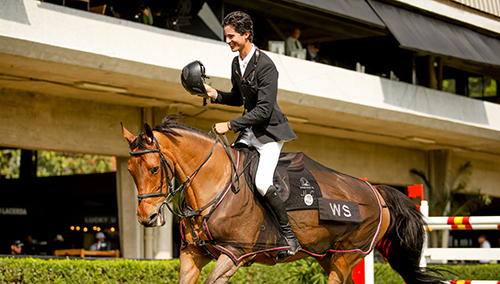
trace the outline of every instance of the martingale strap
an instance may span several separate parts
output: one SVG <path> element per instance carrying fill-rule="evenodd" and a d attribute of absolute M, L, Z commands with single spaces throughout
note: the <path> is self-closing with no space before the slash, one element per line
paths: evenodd
<path fill-rule="evenodd" d="M 226 195 L 227 191 L 231 188 L 234 193 L 238 193 L 240 188 L 239 177 L 243 172 L 243 170 L 238 174 L 237 170 L 238 166 L 239 159 L 234 157 L 232 150 L 228 145 L 227 137 L 223 134 L 226 143 L 220 139 L 219 135 L 215 132 L 215 128 L 213 127 L 209 134 L 215 133 L 215 137 L 216 141 L 215 146 L 219 142 L 221 143 L 231 161 L 232 165 L 232 169 L 231 178 L 221 192 L 218 193 L 215 198 L 211 200 L 208 204 L 197 210 L 193 210 L 189 207 L 186 207 L 184 214 L 185 218 L 188 218 L 196 216 L 201 216 L 201 212 L 213 205 L 213 206 L 209 213 L 203 217 L 206 220 L 208 220 L 221 201 Z M 236 182 L 237 182 L 237 186 L 235 187 Z"/>
<path fill-rule="evenodd" d="M 213 199 L 207 204 L 201 208 L 194 210 L 188 206 L 182 214 L 182 218 L 188 218 L 196 216 L 200 216 L 203 211 L 219 201 L 222 197 L 221 192 Z M 226 149 L 224 143 L 217 134 L 214 145 L 210 153 L 206 158 L 194 172 L 191 176 L 187 176 L 186 181 L 179 187 L 183 186 L 181 194 L 179 198 L 182 196 L 183 190 L 192 179 L 196 175 L 203 165 L 207 162 L 214 152 L 216 147 L 219 142 L 223 145 L 224 149 Z M 210 130 L 209 135 L 212 133 L 216 133 L 213 125 L 211 132 Z M 230 179 L 229 184 L 231 184 L 232 179 Z M 231 162 L 233 161 L 230 156 Z M 233 167 L 234 169 L 237 167 Z M 233 176 L 233 174 L 230 175 Z"/>

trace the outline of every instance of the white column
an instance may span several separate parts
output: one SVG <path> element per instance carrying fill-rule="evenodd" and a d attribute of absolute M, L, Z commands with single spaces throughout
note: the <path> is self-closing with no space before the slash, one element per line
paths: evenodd
<path fill-rule="evenodd" d="M 155 229 L 155 254 L 154 259 L 173 259 L 173 253 L 172 222 L 172 214 L 167 210 L 165 210 L 165 214 L 166 222 L 164 226 Z"/>
<path fill-rule="evenodd" d="M 139 223 L 136 216 L 137 208 L 137 191 L 135 185 L 131 176 L 127 169 L 128 162 L 128 158 L 118 157 L 116 158 L 117 168 L 116 176 L 117 180 L 117 191 L 118 209 L 119 227 L 121 250 L 121 256 L 127 258 L 143 258 L 143 247 L 142 243 L 143 228 Z"/>
<path fill-rule="evenodd" d="M 153 228 L 147 227 L 149 228 L 144 228 L 144 257 L 147 259 L 153 259 L 153 243 L 154 241 Z"/>
<path fill-rule="evenodd" d="M 421 257 L 420 262 L 420 267 L 426 267 L 427 265 L 427 261 L 425 253 L 426 253 L 427 247 L 427 243 L 428 241 L 427 236 L 427 232 L 425 231 L 424 237 L 424 242 L 423 244 Z M 429 212 L 428 201 L 424 200 L 422 200 L 420 210 L 424 217 L 424 220 L 426 220 L 428 216 Z M 424 230 L 426 230 L 425 226 L 424 229 Z"/>

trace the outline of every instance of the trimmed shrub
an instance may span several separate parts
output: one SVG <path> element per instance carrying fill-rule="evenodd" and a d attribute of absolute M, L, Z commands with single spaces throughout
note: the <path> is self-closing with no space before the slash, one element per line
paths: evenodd
<path fill-rule="evenodd" d="M 178 260 L 148 260 L 108 259 L 62 259 L 18 258 L 8 257 L 10 258 L 0 258 L 0 283 L 149 283 L 178 283 L 180 265 Z M 327 276 L 319 264 L 312 257 L 294 262 L 269 266 L 255 264 L 249 267 L 241 267 L 228 283 L 240 284 L 253 283 L 268 283 L 293 284 L 308 283 L 320 284 L 327 283 Z M 431 267 L 448 269 L 457 275 L 449 274 L 443 275 L 452 280 L 500 280 L 500 264 L 492 264 L 490 265 L 443 265 Z M 404 283 L 401 277 L 387 264 L 375 263 L 375 283 L 396 284 Z M 203 283 L 208 276 L 215 262 L 211 262 L 203 269 L 198 283 Z"/>

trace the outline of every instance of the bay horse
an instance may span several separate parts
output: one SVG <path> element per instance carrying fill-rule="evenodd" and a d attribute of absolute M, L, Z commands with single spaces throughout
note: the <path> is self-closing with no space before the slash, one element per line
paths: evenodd
<path fill-rule="evenodd" d="M 165 207 L 180 218 L 180 228 L 183 241 L 180 257 L 179 283 L 197 283 L 202 268 L 212 260 L 216 262 L 205 283 L 226 283 L 242 265 L 257 263 L 276 265 L 276 255 L 282 249 L 288 248 L 274 220 L 257 194 L 252 191 L 250 179 L 247 169 L 251 162 L 243 162 L 250 152 L 238 151 L 230 147 L 212 130 L 209 134 L 177 122 L 181 115 L 172 113 L 153 129 L 144 122 L 144 132 L 136 137 L 122 125 L 122 132 L 131 149 L 128 168 L 138 189 L 138 203 L 137 213 L 138 221 L 146 227 L 163 226 L 165 222 Z M 284 263 L 312 256 L 318 261 L 329 277 L 328 283 L 352 283 L 352 270 L 375 247 L 407 283 L 446 283 L 443 278 L 429 274 L 427 269 L 419 267 L 425 231 L 423 217 L 410 199 L 392 187 L 386 186 L 373 186 L 362 180 L 330 170 L 330 172 L 310 171 L 317 183 L 324 198 L 338 198 L 339 193 L 358 203 L 362 222 L 354 224 L 320 220 L 318 210 L 304 210 L 288 211 L 291 225 L 303 249 Z M 181 210 L 175 210 L 169 205 L 175 194 L 184 200 Z M 174 179 L 180 185 L 175 188 Z"/>

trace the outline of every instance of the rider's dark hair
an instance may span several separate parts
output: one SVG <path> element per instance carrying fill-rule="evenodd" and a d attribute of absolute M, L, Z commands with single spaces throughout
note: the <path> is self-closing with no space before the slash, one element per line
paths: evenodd
<path fill-rule="evenodd" d="M 248 38 L 250 42 L 253 42 L 253 23 L 250 16 L 247 14 L 241 11 L 235 11 L 230 13 L 225 17 L 223 21 L 222 26 L 225 27 L 229 25 L 233 27 L 235 31 L 242 35 L 249 31 L 250 33 Z"/>

